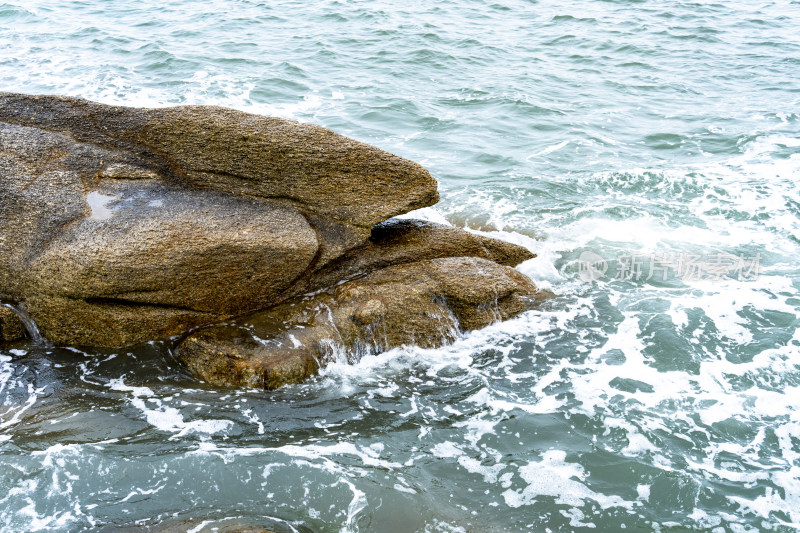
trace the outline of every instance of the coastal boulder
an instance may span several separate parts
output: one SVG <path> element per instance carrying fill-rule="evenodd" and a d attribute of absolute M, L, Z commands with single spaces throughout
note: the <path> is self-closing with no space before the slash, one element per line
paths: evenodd
<path fill-rule="evenodd" d="M 67 145 L 100 147 L 117 155 L 103 162 L 98 171 L 110 179 L 155 176 L 162 180 L 241 196 L 281 199 L 304 210 L 360 229 L 367 234 L 374 224 L 411 210 L 431 205 L 438 201 L 436 181 L 418 164 L 318 126 L 274 117 L 265 117 L 214 106 L 185 106 L 150 109 L 111 106 L 76 98 L 0 93 L 0 121 L 10 126 L 35 128 L 29 135 L 63 134 L 72 141 Z M 47 163 L 49 158 L 40 158 L 36 166 Z"/>
<path fill-rule="evenodd" d="M 176 353 L 194 374 L 214 385 L 274 387 L 303 380 L 331 360 L 411 344 L 432 348 L 453 340 L 460 332 L 482 327 L 526 310 L 544 296 L 529 279 L 511 267 L 534 257 L 526 248 L 453 227 L 394 217 L 438 202 L 437 182 L 418 164 L 313 125 L 210 106 L 185 106 L 157 109 L 111 106 L 74 98 L 0 93 L 0 301 L 13 302 L 52 344 L 116 347 L 181 335 Z M 10 309 L 0 306 L 0 340 L 19 338 L 26 332 Z"/>
<path fill-rule="evenodd" d="M 109 106 L 75 98 L 0 93 L 0 266 L 0 298 L 21 302 L 46 337 L 57 344 L 117 346 L 178 334 L 186 330 L 274 304 L 300 291 L 316 269 L 365 242 L 374 224 L 401 213 L 437 202 L 436 182 L 420 165 L 316 126 L 207 106 L 144 109 Z"/>

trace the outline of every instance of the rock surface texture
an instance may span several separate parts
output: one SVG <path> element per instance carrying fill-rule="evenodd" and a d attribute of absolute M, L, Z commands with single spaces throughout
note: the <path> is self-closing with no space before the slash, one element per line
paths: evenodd
<path fill-rule="evenodd" d="M 242 385 L 270 388 L 303 380 L 316 372 L 321 362 L 346 359 L 411 344 L 423 347 L 435 347 L 452 341 L 461 331 L 477 329 L 515 315 L 529 308 L 531 303 L 541 296 L 529 279 L 514 269 L 478 257 L 449 257 L 407 263 L 384 268 L 338 285 L 334 289 L 279 305 L 271 309 L 250 315 L 236 326 L 215 326 L 191 334 L 178 346 L 177 355 L 194 374 L 211 383 L 219 385 Z"/>
<path fill-rule="evenodd" d="M 0 342 L 7 341 L 13 341 L 23 339 L 26 335 L 26 331 L 24 325 L 14 311 L 6 306 L 0 305 Z"/>
<path fill-rule="evenodd" d="M 388 219 L 438 202 L 436 183 L 424 167 L 317 126 L 208 106 L 143 109 L 109 106 L 73 98 L 0 94 L 0 299 L 19 303 L 52 343 L 74 345 L 119 346 L 193 332 L 182 339 L 176 353 L 196 375 L 216 385 L 277 386 L 307 378 L 336 350 L 373 351 L 411 343 L 432 347 L 452 339 L 458 331 L 477 328 L 519 313 L 542 297 L 530 280 L 511 267 L 533 256 L 526 249 L 454 228 L 416 221 Z M 13 319 L 1 314 L 2 331 L 11 331 Z"/>

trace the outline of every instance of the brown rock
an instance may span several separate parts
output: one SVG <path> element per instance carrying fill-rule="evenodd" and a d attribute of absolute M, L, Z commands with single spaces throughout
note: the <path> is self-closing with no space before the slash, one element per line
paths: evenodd
<path fill-rule="evenodd" d="M 299 383 L 318 371 L 319 364 L 311 347 L 299 346 L 291 351 L 274 350 L 260 342 L 246 331 L 235 326 L 213 326 L 191 334 L 182 341 L 177 352 L 178 357 L 194 375 L 215 386 L 239 387 L 241 386 L 274 389 L 286 383 Z"/>
<path fill-rule="evenodd" d="M 57 344 L 118 346 L 175 335 L 203 326 L 183 340 L 177 352 L 195 374 L 214 384 L 274 387 L 303 380 L 335 355 L 375 352 L 406 344 L 437 346 L 453 340 L 460 331 L 478 328 L 523 311 L 542 296 L 527 278 L 510 267 L 534 256 L 524 248 L 449 227 L 417 221 L 386 219 L 437 202 L 436 182 L 421 166 L 320 127 L 214 107 L 198 106 L 146 109 L 109 106 L 72 98 L 0 94 L 0 298 L 21 303 L 47 339 Z M 16 318 L 0 307 L 0 339 L 18 334 Z"/>
<path fill-rule="evenodd" d="M 173 307 L 163 307 L 156 305 L 144 305 L 112 299 L 74 299 L 51 295 L 33 295 L 26 300 L 27 312 L 33 317 L 43 337 L 59 345 L 88 346 L 123 346 L 179 334 L 198 326 L 218 322 L 224 316 Z"/>
<path fill-rule="evenodd" d="M 28 263 L 27 276 L 34 289 L 27 298 L 28 310 L 46 337 L 60 344 L 122 345 L 178 334 L 192 327 L 267 306 L 311 266 L 318 249 L 316 235 L 303 216 L 290 208 L 262 201 L 232 198 L 210 191 L 183 191 L 157 184 L 130 188 L 115 182 L 93 191 L 107 203 L 101 208 L 95 205 L 94 214 L 70 225 L 52 239 L 44 252 Z"/>
<path fill-rule="evenodd" d="M 213 327 L 191 334 L 179 345 L 176 354 L 197 375 L 211 384 L 226 386 L 260 386 L 274 388 L 283 384 L 300 382 L 316 372 L 319 366 L 345 353 L 355 358 L 366 353 L 376 353 L 398 346 L 412 344 L 424 347 L 436 347 L 454 340 L 461 331 L 476 329 L 513 316 L 529 308 L 544 297 L 527 277 L 513 269 L 482 258 L 468 257 L 450 257 L 409 263 L 378 270 L 338 286 L 334 289 L 292 301 L 242 319 L 235 325 Z"/>
<path fill-rule="evenodd" d="M 102 105 L 78 99 L 0 93 L 0 262 L 0 297 L 26 302 L 30 314 L 51 341 L 61 344 L 117 345 L 173 335 L 199 325 L 267 307 L 304 290 L 315 270 L 364 242 L 376 221 L 437 201 L 436 181 L 419 165 L 319 127 L 213 107 L 180 107 L 164 109 L 137 109 Z"/>
<path fill-rule="evenodd" d="M 424 260 L 446 257 L 479 257 L 508 266 L 515 266 L 536 256 L 532 252 L 521 246 L 471 233 L 463 229 L 412 219 L 392 219 L 373 227 L 369 241 L 351 250 L 336 260 L 316 271 L 310 280 L 309 289 L 316 290 L 330 286 L 342 280 L 349 279 L 362 274 L 391 266 Z"/>
<path fill-rule="evenodd" d="M 436 203 L 438 199 L 436 181 L 420 165 L 318 126 L 211 106 L 187 106 L 153 109 L 110 106 L 75 98 L 0 93 L 0 122 L 65 134 L 80 142 L 118 152 L 141 168 L 134 175 L 150 171 L 168 180 L 237 195 L 285 200 L 303 209 L 368 231 L 375 224 L 396 215 Z"/>
<path fill-rule="evenodd" d="M 13 310 L 1 304 L 0 305 L 0 342 L 20 340 L 26 336 L 26 330 L 23 323 Z"/>

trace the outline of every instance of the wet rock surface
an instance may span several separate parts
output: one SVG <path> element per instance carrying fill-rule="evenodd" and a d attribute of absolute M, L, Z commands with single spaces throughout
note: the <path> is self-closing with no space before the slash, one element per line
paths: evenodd
<path fill-rule="evenodd" d="M 380 350 L 405 344 L 432 346 L 451 340 L 458 331 L 474 329 L 519 313 L 541 297 L 531 282 L 511 267 L 534 256 L 524 248 L 451 227 L 391 217 L 437 202 L 436 181 L 420 165 L 316 126 L 207 106 L 143 109 L 109 106 L 73 98 L 0 94 L 0 298 L 18 303 L 49 341 L 61 345 L 119 346 L 193 332 L 182 340 L 177 352 L 195 374 L 217 385 L 275 386 L 304 379 L 325 363 L 328 346 L 351 350 Z M 0 314 L 0 341 L 19 334 L 12 315 Z"/>
<path fill-rule="evenodd" d="M 0 304 L 0 342 L 7 341 L 13 341 L 23 339 L 26 335 L 26 330 L 22 322 L 14 311 L 8 307 Z"/>
<path fill-rule="evenodd" d="M 414 262 L 383 268 L 320 293 L 297 299 L 239 320 L 236 325 L 221 325 L 190 334 L 178 346 L 176 354 L 194 374 L 215 385 L 226 386 L 238 385 L 271 388 L 304 380 L 329 361 L 375 353 L 405 345 L 436 347 L 453 341 L 461 332 L 480 328 L 515 315 L 532 307 L 545 297 L 528 278 L 512 268 L 479 257 L 449 257 Z"/>
<path fill-rule="evenodd" d="M 520 246 L 468 232 L 460 229 L 424 221 L 409 219 L 392 219 L 373 227 L 370 239 L 314 273 L 309 285 L 309 289 L 318 289 L 330 286 L 344 279 L 350 279 L 355 276 L 390 266 L 416 261 L 446 257 L 480 257 L 507 266 L 515 266 L 535 256 L 530 251 Z"/>

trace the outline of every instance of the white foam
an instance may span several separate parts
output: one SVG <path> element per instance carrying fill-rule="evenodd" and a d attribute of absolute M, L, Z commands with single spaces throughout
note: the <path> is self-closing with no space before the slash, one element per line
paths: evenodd
<path fill-rule="evenodd" d="M 553 497 L 557 503 L 579 508 L 587 501 L 595 501 L 604 509 L 612 507 L 619 507 L 629 509 L 633 508 L 633 502 L 629 502 L 617 496 L 609 496 L 590 490 L 582 481 L 585 477 L 583 469 L 579 464 L 565 462 L 566 452 L 559 450 L 549 450 L 543 454 L 542 462 L 532 462 L 519 468 L 517 473 L 528 485 L 521 490 L 506 490 L 503 494 L 506 504 L 513 508 L 534 504 L 540 497 Z"/>
<path fill-rule="evenodd" d="M 300 457 L 308 459 L 316 459 L 338 455 L 350 455 L 358 457 L 364 465 L 390 469 L 397 469 L 403 466 L 398 463 L 381 459 L 379 453 L 375 450 L 369 447 L 359 447 L 352 443 L 346 442 L 340 442 L 336 444 L 327 446 L 319 445 L 307 445 L 303 446 L 291 445 L 287 445 L 271 449 L 293 457 Z"/>
<path fill-rule="evenodd" d="M 399 484 L 395 484 L 393 488 L 398 491 L 411 494 L 417 494 L 417 491 L 412 488 L 408 487 L 405 486 L 398 483 Z"/>
<path fill-rule="evenodd" d="M 577 403 L 570 405 L 568 412 L 580 412 L 592 417 L 600 416 L 604 426 L 624 431 L 628 443 L 608 451 L 625 455 L 651 457 L 655 466 L 670 472 L 672 462 L 652 440 L 653 432 L 668 432 L 694 446 L 694 439 L 673 429 L 676 420 L 700 432 L 709 432 L 696 424 L 695 415 L 705 427 L 732 420 L 789 418 L 775 423 L 786 465 L 772 474 L 763 473 L 764 463 L 758 454 L 764 431 L 746 446 L 712 442 L 702 459 L 690 462 L 690 476 L 718 477 L 734 483 L 751 484 L 768 480 L 782 489 L 752 500 L 739 498 L 734 501 L 744 511 L 768 516 L 771 509 L 786 512 L 796 522 L 792 507 L 800 508 L 791 463 L 796 457 L 790 435 L 799 434 L 792 424 L 800 418 L 800 390 L 787 385 L 779 392 L 754 386 L 743 389 L 731 386 L 731 378 L 767 372 L 774 376 L 800 369 L 795 357 L 800 331 L 787 345 L 758 352 L 750 362 L 730 362 L 723 352 L 703 355 L 695 362 L 699 371 L 661 370 L 645 353 L 652 340 L 645 337 L 643 329 L 651 309 L 632 307 L 603 343 L 586 351 L 585 362 L 572 363 L 565 359 L 545 365 L 524 401 L 485 386 L 464 401 L 489 409 L 454 425 L 465 430 L 463 443 L 455 441 L 434 444 L 429 453 L 443 459 L 455 459 L 469 472 L 481 475 L 486 483 L 511 483 L 503 464 L 474 459 L 463 450 L 481 450 L 484 435 L 496 433 L 497 421 L 512 410 L 536 414 L 562 412 L 566 404 L 545 390 L 552 385 L 567 386 Z M 503 346 L 511 338 L 534 338 L 547 330 L 574 332 L 574 322 L 582 313 L 591 317 L 594 301 L 590 298 L 575 298 L 568 307 L 545 312 L 535 311 L 457 339 L 453 345 L 431 351 L 407 348 L 368 358 L 348 368 L 335 367 L 328 370 L 327 378 L 347 377 L 361 384 L 392 375 L 399 367 L 422 366 L 434 380 L 443 370 L 456 368 L 467 376 L 485 376 L 483 372 L 472 367 L 474 353 Z M 786 299 L 797 293 L 791 278 L 772 275 L 767 268 L 758 283 L 734 280 L 688 283 L 686 290 L 672 290 L 662 297 L 670 304 L 664 312 L 679 334 L 690 339 L 699 332 L 686 331 L 699 310 L 715 328 L 719 337 L 740 345 L 753 341 L 751 313 L 775 312 L 796 315 L 796 307 Z M 583 482 L 582 472 L 558 457 L 549 456 L 541 463 L 532 463 L 519 476 L 529 482 L 528 489 L 508 489 L 503 493 L 507 506 L 531 505 L 539 495 L 548 495 L 570 506 L 570 519 L 581 521 L 577 508 L 589 500 L 630 509 L 635 504 L 613 495 L 599 494 Z M 666 227 L 653 218 L 619 222 L 592 229 L 596 221 L 569 228 L 588 231 L 571 242 L 557 241 L 558 248 L 547 249 L 548 241 L 527 241 L 553 269 L 558 250 L 585 244 L 611 230 L 634 242 L 644 244 L 658 236 L 662 243 L 672 239 L 695 244 L 720 244 L 715 230 L 694 232 Z M 770 240 L 759 228 L 729 230 L 726 245 L 765 244 Z M 650 291 L 650 297 L 663 289 L 646 287 L 629 293 L 607 292 L 613 306 L 629 305 Z M 609 404 L 621 405 L 625 398 L 636 404 L 635 422 L 608 414 Z M 714 463 L 721 452 L 732 453 L 762 473 L 742 473 L 736 465 Z M 534 373 L 514 373 L 508 358 L 492 368 L 508 368 L 504 378 L 515 383 L 531 383 Z M 560 291 L 585 292 L 558 273 L 550 276 Z M 610 386 L 616 378 L 645 384 L 645 388 L 629 391 Z M 624 364 L 607 364 L 603 358 L 612 350 L 623 354 Z M 649 501 L 650 485 L 638 485 L 639 501 Z M 546 482 L 530 481 L 541 468 L 548 465 Z M 702 519 L 708 524 L 726 514 L 721 512 Z M 663 409 L 678 399 L 679 409 Z M 447 408 L 461 414 L 458 405 Z M 420 440 L 431 433 L 420 431 Z M 518 242 L 528 238 L 511 237 Z"/>
<path fill-rule="evenodd" d="M 403 219 L 420 220 L 449 226 L 453 226 L 444 216 L 441 212 L 434 207 L 425 207 L 396 216 L 397 219 Z"/>
<path fill-rule="evenodd" d="M 435 456 L 441 458 L 446 458 L 457 457 L 464 454 L 464 453 L 455 443 L 448 441 L 436 444 L 431 450 L 431 453 Z"/>
<path fill-rule="evenodd" d="M 529 160 L 545 155 L 550 154 L 563 148 L 570 144 L 571 140 L 565 140 L 555 144 L 547 147 L 541 150 L 530 155 L 525 159 Z"/>
<path fill-rule="evenodd" d="M 477 459 L 463 455 L 462 455 L 457 458 L 459 464 L 468 472 L 481 475 L 486 483 L 496 483 L 501 472 L 505 469 L 507 465 L 502 463 L 496 463 L 492 465 L 487 465 Z"/>
<path fill-rule="evenodd" d="M 22 405 L 13 405 L 4 412 L 0 414 L 0 429 L 4 430 L 20 422 L 22 415 L 32 407 L 36 402 L 40 394 L 44 392 L 45 388 L 34 388 L 30 382 L 27 386 L 27 391 L 28 397 Z M 0 393 L 5 388 L 10 374 L 10 368 L 5 367 L 0 367 Z"/>
<path fill-rule="evenodd" d="M 200 523 L 195 527 L 188 530 L 187 531 L 186 533 L 198 533 L 207 525 L 213 523 L 213 521 L 211 520 L 205 520 Z"/>
<path fill-rule="evenodd" d="M 193 433 L 203 435 L 211 435 L 224 433 L 233 426 L 233 422 L 229 420 L 221 420 L 217 419 L 185 421 L 183 416 L 177 408 L 164 405 L 164 399 L 157 397 L 150 387 L 135 387 L 126 385 L 121 377 L 109 381 L 108 387 L 112 390 L 127 392 L 131 392 L 133 397 L 127 400 L 144 414 L 146 421 L 156 429 L 167 432 L 174 433 L 170 438 L 175 439 L 185 435 Z M 149 404 L 153 404 L 152 408 Z"/>

